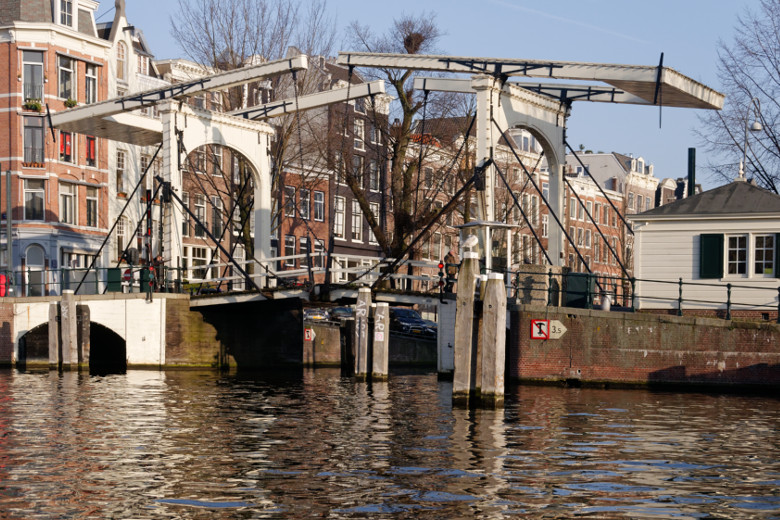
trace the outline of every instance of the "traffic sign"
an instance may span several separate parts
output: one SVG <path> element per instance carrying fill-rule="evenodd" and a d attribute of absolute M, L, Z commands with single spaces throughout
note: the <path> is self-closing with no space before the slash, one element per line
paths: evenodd
<path fill-rule="evenodd" d="M 304 331 L 304 341 L 314 341 L 315 335 L 315 331 L 311 328 L 305 328 Z"/>
<path fill-rule="evenodd" d="M 567 328 L 558 320 L 551 320 L 549 323 L 549 339 L 559 339 L 567 332 Z"/>
<path fill-rule="evenodd" d="M 126 281 L 130 281 L 132 278 L 132 273 L 130 269 L 126 269 L 123 274 L 123 280 Z"/>
<path fill-rule="evenodd" d="M 550 320 L 531 320 L 531 339 L 544 340 L 549 339 Z"/>

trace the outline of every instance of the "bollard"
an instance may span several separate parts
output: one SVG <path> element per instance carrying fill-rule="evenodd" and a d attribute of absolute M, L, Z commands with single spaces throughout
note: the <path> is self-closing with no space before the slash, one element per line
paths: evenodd
<path fill-rule="evenodd" d="M 366 380 L 369 366 L 368 355 L 368 313 L 371 303 L 371 290 L 366 287 L 362 287 L 358 290 L 358 294 L 355 311 L 355 322 L 354 335 L 355 355 L 354 376 L 358 379 Z"/>
<path fill-rule="evenodd" d="M 48 336 L 49 358 L 49 370 L 58 370 L 60 365 L 61 359 L 59 336 L 59 315 L 58 304 L 53 302 L 49 307 Z"/>
<path fill-rule="evenodd" d="M 466 405 L 473 390 L 472 385 L 472 364 L 477 360 L 474 352 L 473 329 L 475 292 L 479 271 L 479 258 L 477 253 L 471 252 L 464 253 L 459 276 L 456 299 L 455 335 L 454 348 L 453 399 L 454 404 Z"/>
<path fill-rule="evenodd" d="M 490 273 L 487 279 L 483 304 L 481 331 L 481 374 L 480 397 L 482 406 L 489 408 L 498 408 L 503 407 L 504 397 L 506 331 L 506 296 L 502 286 L 502 276 L 497 273 Z"/>
<path fill-rule="evenodd" d="M 374 308 L 374 329 L 372 351 L 372 371 L 371 376 L 374 381 L 388 379 L 389 353 L 389 307 L 388 303 L 377 303 Z"/>
<path fill-rule="evenodd" d="M 727 283 L 727 294 L 726 311 L 726 315 L 725 319 L 727 320 L 731 320 L 731 295 L 732 285 L 731 283 Z"/>

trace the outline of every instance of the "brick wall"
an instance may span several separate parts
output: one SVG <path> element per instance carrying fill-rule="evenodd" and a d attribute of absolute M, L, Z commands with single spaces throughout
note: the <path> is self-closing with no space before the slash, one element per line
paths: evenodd
<path fill-rule="evenodd" d="M 665 383 L 731 385 L 780 385 L 780 324 L 730 321 L 704 317 L 683 317 L 637 313 L 626 313 L 525 306 L 515 306 L 510 311 L 512 325 L 507 352 L 508 377 L 515 380 L 561 381 L 571 379 L 592 383 L 616 383 L 639 384 Z M 532 319 L 559 320 L 568 330 L 560 340 L 530 340 L 530 323 Z"/>
<path fill-rule="evenodd" d="M 218 336 L 216 328 L 204 320 L 202 314 L 190 310 L 189 299 L 167 299 L 166 304 L 166 331 L 165 335 L 166 351 L 165 366 L 170 367 L 217 367 L 229 363 L 224 354 L 225 350 Z"/>

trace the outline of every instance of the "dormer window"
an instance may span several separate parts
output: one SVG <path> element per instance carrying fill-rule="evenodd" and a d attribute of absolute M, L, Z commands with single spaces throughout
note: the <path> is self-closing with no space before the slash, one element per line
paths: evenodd
<path fill-rule="evenodd" d="M 73 0 L 60 0 L 59 5 L 59 23 L 69 27 L 73 27 Z"/>
<path fill-rule="evenodd" d="M 149 57 L 138 54 L 137 57 L 137 73 L 145 75 L 149 75 Z"/>

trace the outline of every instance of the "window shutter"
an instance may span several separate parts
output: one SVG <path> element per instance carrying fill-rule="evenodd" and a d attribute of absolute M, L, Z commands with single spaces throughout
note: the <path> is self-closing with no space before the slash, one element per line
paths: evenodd
<path fill-rule="evenodd" d="M 700 237 L 700 264 L 699 277 L 703 279 L 723 278 L 724 234 L 702 234 Z"/>
<path fill-rule="evenodd" d="M 780 279 L 780 232 L 775 235 L 775 252 L 774 261 L 775 277 Z"/>

